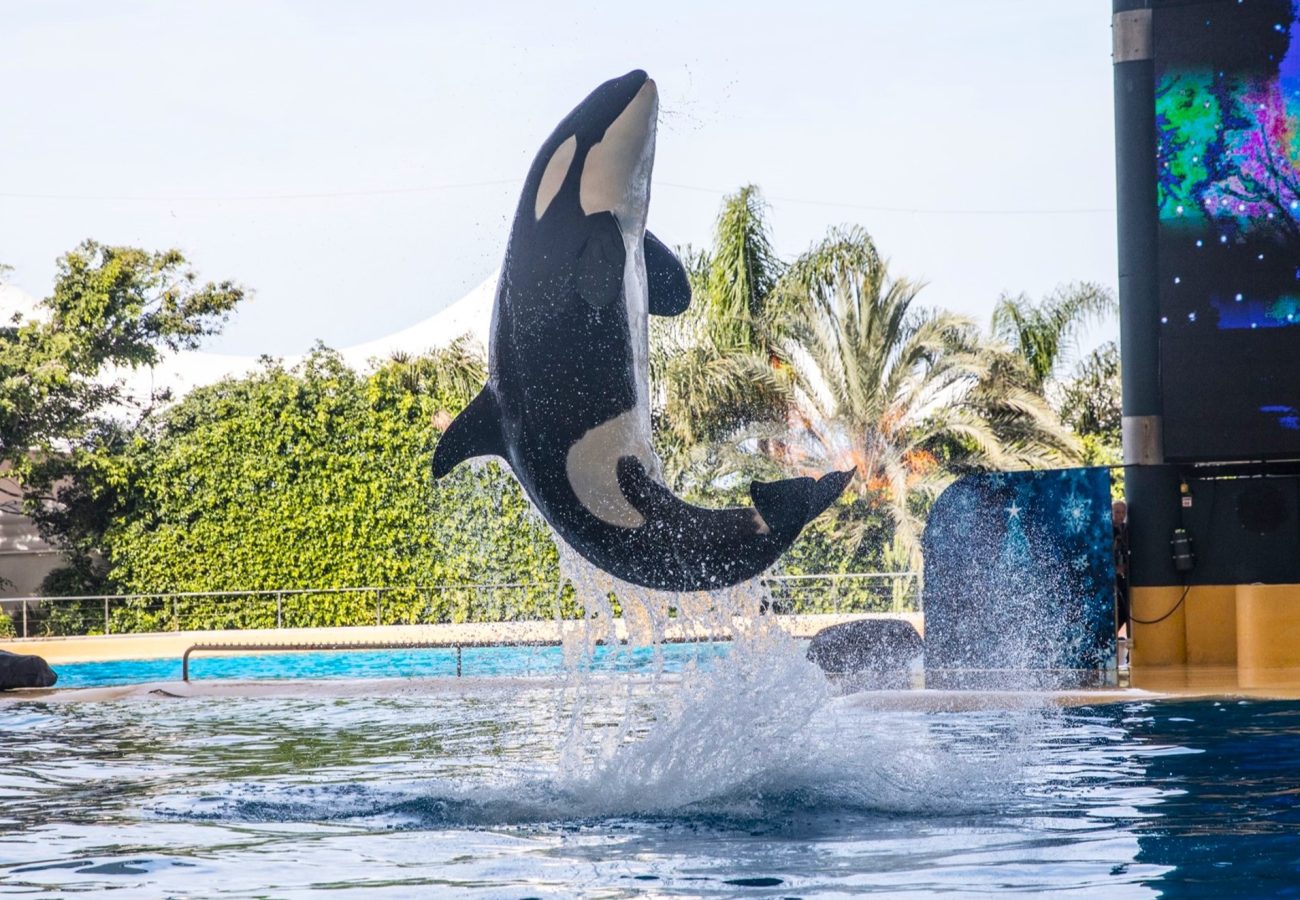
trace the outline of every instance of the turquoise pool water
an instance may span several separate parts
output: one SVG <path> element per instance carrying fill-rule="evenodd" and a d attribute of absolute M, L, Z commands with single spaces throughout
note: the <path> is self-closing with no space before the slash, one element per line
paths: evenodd
<path fill-rule="evenodd" d="M 190 675 L 193 680 L 233 680 L 418 678 L 456 675 L 457 658 L 455 649 L 395 650 L 277 653 L 241 656 L 217 656 L 197 654 L 190 659 Z M 59 687 L 98 687 L 162 681 L 179 681 L 183 673 L 180 659 L 157 659 L 59 664 L 56 668 Z M 517 676 L 557 674 L 565 670 L 561 647 L 489 647 L 464 649 L 461 663 L 464 676 Z M 613 672 L 647 672 L 660 670 L 660 664 L 651 648 L 621 648 L 616 654 L 597 646 L 589 670 Z M 728 651 L 725 643 L 666 644 L 661 648 L 663 672 L 676 672 L 689 663 L 704 664 Z"/>
<path fill-rule="evenodd" d="M 980 897 L 1003 892 L 1081 896 L 1280 896 L 1300 893 L 1300 703 L 1148 701 L 1060 708 L 1045 693 L 869 692 L 841 695 L 779 628 L 737 632 L 737 643 L 597 652 L 589 672 L 565 669 L 561 648 L 489 648 L 464 651 L 464 678 L 415 676 L 454 675 L 455 651 L 315 653 L 196 659 L 197 680 L 315 679 L 312 684 L 191 696 L 141 692 L 115 702 L 50 697 L 0 705 L 0 895 L 309 897 L 318 895 L 532 897 L 817 897 L 873 893 Z M 177 679 L 180 663 L 167 661 L 59 667 L 64 686 Z"/>
<path fill-rule="evenodd" d="M 599 728 L 614 697 L 633 691 L 635 724 L 626 760 L 593 769 L 569 769 L 556 753 L 568 721 L 565 691 L 542 681 L 380 697 L 236 698 L 57 704 L 30 702 L 0 707 L 0 894 L 166 896 L 797 897 L 885 894 L 981 896 L 1006 892 L 1091 897 L 1295 896 L 1300 885 L 1300 706 L 1291 702 L 1134 702 L 1059 710 L 1043 707 L 972 711 L 909 711 L 871 694 L 832 699 L 791 720 L 775 706 L 715 712 L 752 735 L 746 742 L 707 717 L 675 726 L 686 741 L 655 743 L 656 694 L 639 679 L 623 679 L 581 715 Z"/>

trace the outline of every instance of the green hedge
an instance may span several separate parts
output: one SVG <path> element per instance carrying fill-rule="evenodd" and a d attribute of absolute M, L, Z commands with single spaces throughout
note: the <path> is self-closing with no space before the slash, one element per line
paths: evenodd
<path fill-rule="evenodd" d="M 331 351 L 319 350 L 293 371 L 272 364 L 254 375 L 195 390 L 168 411 L 155 428 L 132 445 L 130 498 L 106 534 L 110 581 L 123 593 L 273 590 L 291 588 L 430 585 L 499 582 L 555 585 L 558 575 L 556 551 L 543 524 L 531 510 L 516 482 L 495 463 L 462 466 L 435 484 L 429 463 L 439 433 L 433 423 L 457 412 L 466 399 L 411 389 L 399 363 L 388 365 L 365 377 L 352 371 Z M 326 626 L 374 620 L 374 595 L 350 594 L 326 598 L 286 597 L 280 606 L 286 625 Z M 184 627 L 268 628 L 276 623 L 276 604 L 200 598 L 181 600 Z M 455 621 L 477 613 L 460 595 L 412 592 L 385 599 L 384 621 L 424 619 Z M 176 608 L 142 599 L 114 612 L 113 631 L 171 628 Z M 553 614 L 553 592 L 520 601 L 537 609 L 515 609 L 515 616 Z"/>

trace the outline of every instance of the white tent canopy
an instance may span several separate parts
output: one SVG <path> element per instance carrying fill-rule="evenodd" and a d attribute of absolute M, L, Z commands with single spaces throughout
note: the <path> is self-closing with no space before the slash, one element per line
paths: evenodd
<path fill-rule="evenodd" d="M 496 272 L 467 295 L 432 316 L 405 329 L 378 339 L 338 349 L 347 365 L 359 370 L 367 368 L 372 361 L 381 361 L 396 353 L 416 355 L 448 345 L 461 335 L 468 335 L 482 347 L 486 347 L 498 277 Z M 114 373 L 111 377 L 123 377 L 131 394 L 144 399 L 153 391 L 169 389 L 174 400 L 193 389 L 229 377 L 238 377 L 256 371 L 261 365 L 258 357 L 217 354 L 203 351 L 188 351 L 167 356 L 154 367 Z M 291 367 L 303 359 L 304 353 L 282 358 L 282 363 Z"/>
<path fill-rule="evenodd" d="M 38 300 L 13 284 L 0 283 L 0 326 L 9 326 L 19 321 L 45 318 L 45 313 L 40 309 Z"/>

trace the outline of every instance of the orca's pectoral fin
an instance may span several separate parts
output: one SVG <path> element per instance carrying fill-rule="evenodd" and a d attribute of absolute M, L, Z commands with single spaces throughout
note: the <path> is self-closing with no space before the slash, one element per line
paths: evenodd
<path fill-rule="evenodd" d="M 774 534 L 792 537 L 824 510 L 842 493 L 852 476 L 853 470 L 828 473 L 818 480 L 804 477 L 772 482 L 752 481 L 750 491 L 751 498 L 757 511 Z"/>
<path fill-rule="evenodd" d="M 432 466 L 434 478 L 441 478 L 462 461 L 473 457 L 489 455 L 506 456 L 501 432 L 499 408 L 495 397 L 489 386 L 485 387 L 452 422 L 438 441 L 434 453 Z"/>
<path fill-rule="evenodd" d="M 685 268 L 673 251 L 647 230 L 644 240 L 649 302 L 649 313 L 660 316 L 675 316 L 686 310 L 691 302 L 691 288 Z"/>
<path fill-rule="evenodd" d="M 575 287 L 580 296 L 594 309 L 602 309 L 621 296 L 622 291 L 626 254 L 617 220 L 609 213 L 599 213 L 589 218 L 599 218 L 592 225 L 588 238 L 579 254 L 575 277 Z"/>

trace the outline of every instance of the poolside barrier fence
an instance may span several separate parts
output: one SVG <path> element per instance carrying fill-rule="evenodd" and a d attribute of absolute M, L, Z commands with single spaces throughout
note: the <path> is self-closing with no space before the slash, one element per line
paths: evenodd
<path fill-rule="evenodd" d="M 0 606 L 9 614 L 16 637 L 157 632 L 195 630 L 229 630 L 377 625 L 418 625 L 469 622 L 531 621 L 580 618 L 582 614 L 570 588 L 563 584 L 490 583 L 145 593 L 3 598 Z M 769 576 L 763 580 L 771 596 L 771 610 L 785 614 L 919 611 L 920 581 L 913 572 L 860 573 Z"/>

